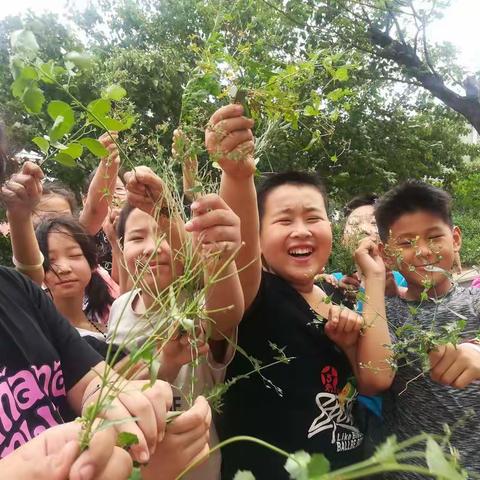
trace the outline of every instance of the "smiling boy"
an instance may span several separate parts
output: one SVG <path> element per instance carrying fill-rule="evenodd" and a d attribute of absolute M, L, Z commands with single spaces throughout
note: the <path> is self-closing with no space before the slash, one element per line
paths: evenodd
<path fill-rule="evenodd" d="M 264 181 L 258 190 L 258 205 L 254 182 L 255 163 L 253 157 L 252 121 L 242 116 L 243 110 L 240 105 L 229 105 L 218 110 L 211 119 L 206 135 L 207 148 L 223 169 L 220 194 L 241 219 L 242 241 L 246 243 L 236 259 L 244 295 L 246 312 L 239 326 L 238 343 L 242 349 L 265 365 L 275 361 L 278 354 L 274 348 L 285 348 L 285 353 L 295 358 L 288 364 L 269 368 L 264 373 L 277 389 L 256 374 L 234 386 L 226 393 L 224 411 L 218 423 L 224 438 L 244 434 L 258 437 L 291 452 L 302 450 L 325 453 L 334 468 L 363 458 L 363 434 L 359 430 L 352 411 L 357 390 L 372 394 L 390 387 L 391 373 L 385 368 L 378 375 L 370 369 L 359 369 L 359 362 L 371 361 L 374 366 L 384 367 L 389 354 L 384 345 L 390 343 L 384 313 L 385 270 L 383 262 L 373 242 L 367 238 L 357 251 L 356 258 L 366 276 L 366 288 L 369 301 L 365 311 L 366 335 L 358 336 L 363 319 L 347 308 L 331 304 L 329 300 L 341 301 L 336 291 L 315 284 L 314 279 L 323 269 L 331 252 L 332 236 L 327 211 L 327 198 L 322 182 L 314 176 L 304 172 L 289 172 L 274 175 Z M 251 470 L 258 479 L 285 479 L 289 477 L 283 466 L 285 459 L 263 448 L 243 444 L 237 449 L 228 446 L 223 453 L 222 478 L 232 478 L 238 469 Z M 249 360 L 237 353 L 226 374 L 230 379 L 253 370 Z"/>
<path fill-rule="evenodd" d="M 393 297 L 387 299 L 387 315 L 394 337 L 398 328 L 406 324 L 416 325 L 427 331 L 436 330 L 465 318 L 466 324 L 461 335 L 461 343 L 455 346 L 451 344 L 443 345 L 430 353 L 430 373 L 423 374 L 419 359 L 413 354 L 398 368 L 391 394 L 387 399 L 385 413 L 387 428 L 402 440 L 422 431 L 433 433 L 443 433 L 443 424 L 454 425 L 452 443 L 461 453 L 462 462 L 471 472 L 480 473 L 480 458 L 478 454 L 480 389 L 480 347 L 472 342 L 480 329 L 480 290 L 456 286 L 452 281 L 451 273 L 455 256 L 461 248 L 461 231 L 453 225 L 451 213 L 451 196 L 446 192 L 420 181 L 409 181 L 390 190 L 377 202 L 375 214 L 380 236 L 383 243 L 386 260 L 398 268 L 407 281 L 408 287 L 405 298 Z M 471 409 L 475 412 L 463 425 L 455 425 Z"/>

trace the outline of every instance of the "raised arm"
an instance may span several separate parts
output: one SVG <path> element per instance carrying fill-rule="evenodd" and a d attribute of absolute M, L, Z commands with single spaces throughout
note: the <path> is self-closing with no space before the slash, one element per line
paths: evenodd
<path fill-rule="evenodd" d="M 243 116 L 243 106 L 232 104 L 217 110 L 210 120 L 206 133 L 206 145 L 212 159 L 218 162 L 223 171 L 221 180 L 220 195 L 240 219 L 241 231 L 241 239 L 244 244 L 237 255 L 236 262 L 244 295 L 245 309 L 249 308 L 256 296 L 260 285 L 261 277 L 261 257 L 259 237 L 259 220 L 255 187 L 254 182 L 255 164 L 253 156 L 254 146 L 252 130 L 253 121 Z"/>
<path fill-rule="evenodd" d="M 390 387 L 394 377 L 394 373 L 391 367 L 390 362 L 392 356 L 391 343 L 386 316 L 385 303 L 385 280 L 386 276 L 384 263 L 377 246 L 370 238 L 365 238 L 360 243 L 355 253 L 355 260 L 365 277 L 365 295 L 363 311 L 364 327 L 364 332 L 359 338 L 357 346 L 356 357 L 357 368 L 356 373 L 360 392 L 369 395 L 373 395 L 383 391 Z M 365 367 L 358 368 L 359 364 Z"/>
<path fill-rule="evenodd" d="M 32 218 L 32 212 L 42 196 L 42 183 L 43 173 L 39 166 L 31 162 L 26 162 L 23 166 L 21 172 L 12 176 L 2 188 L 1 193 L 2 198 L 6 205 L 12 245 L 13 260 L 17 270 L 31 278 L 36 284 L 41 285 L 44 279 L 43 258 L 35 234 Z"/>
<path fill-rule="evenodd" d="M 243 316 L 244 310 L 244 301 L 242 289 L 234 259 L 240 247 L 240 220 L 221 197 L 215 194 L 211 194 L 198 198 L 192 205 L 193 218 L 185 226 L 187 231 L 193 232 L 194 243 L 200 254 L 204 263 L 205 273 L 205 284 L 209 285 L 206 295 L 206 309 L 214 323 L 212 334 L 213 340 L 222 340 L 226 336 L 230 337 Z"/>
<path fill-rule="evenodd" d="M 107 215 L 109 206 L 111 203 L 112 195 L 115 189 L 119 168 L 120 160 L 117 147 L 111 137 L 116 140 L 118 136 L 118 132 L 110 132 L 110 134 L 105 133 L 98 139 L 109 152 L 108 157 L 102 158 L 89 187 L 85 203 L 79 218 L 80 223 L 84 226 L 90 235 L 96 235 L 100 229 Z"/>

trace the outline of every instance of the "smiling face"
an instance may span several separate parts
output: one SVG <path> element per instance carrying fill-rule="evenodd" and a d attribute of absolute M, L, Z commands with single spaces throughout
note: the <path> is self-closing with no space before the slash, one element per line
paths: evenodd
<path fill-rule="evenodd" d="M 59 229 L 48 233 L 48 255 L 51 268 L 45 273 L 45 282 L 51 293 L 54 301 L 61 300 L 68 298 L 83 298 L 85 289 L 90 281 L 92 272 L 87 260 L 80 246 L 69 231 L 65 229 Z"/>
<path fill-rule="evenodd" d="M 321 273 L 331 253 L 332 241 L 331 229 L 322 195 L 314 186 L 301 186 L 285 184 L 269 192 L 265 200 L 263 218 L 262 216 L 260 238 L 262 254 L 269 269 L 292 284 L 295 288 L 300 289 L 311 286 L 316 274 Z"/>
<path fill-rule="evenodd" d="M 440 295 L 447 293 L 452 283 L 447 273 L 451 271 L 454 263 L 455 253 L 460 250 L 461 242 L 461 233 L 457 227 L 451 227 L 438 216 L 426 211 L 419 210 L 413 213 L 407 213 L 400 216 L 390 227 L 391 235 L 388 245 L 385 249 L 387 259 L 393 268 L 398 268 L 407 281 L 409 290 L 417 290 L 421 292 L 427 284 L 435 288 L 431 292 Z"/>
<path fill-rule="evenodd" d="M 125 223 L 124 246 L 124 259 L 129 273 L 135 278 L 142 274 L 142 284 L 155 292 L 160 292 L 170 285 L 174 278 L 172 262 L 172 253 L 168 243 L 159 229 L 157 223 L 153 217 L 135 207 L 130 213 Z"/>

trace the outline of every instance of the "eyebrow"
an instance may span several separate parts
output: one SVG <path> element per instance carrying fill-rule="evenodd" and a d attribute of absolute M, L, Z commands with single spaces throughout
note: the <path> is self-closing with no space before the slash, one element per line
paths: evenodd
<path fill-rule="evenodd" d="M 305 212 L 318 212 L 322 213 L 322 209 L 316 206 L 311 206 L 301 209 Z M 277 215 L 280 214 L 289 213 L 293 212 L 295 209 L 291 207 L 285 207 L 280 210 L 274 213 Z"/>
<path fill-rule="evenodd" d="M 138 233 L 143 233 L 147 231 L 147 228 L 145 227 L 135 227 L 137 228 L 132 228 L 134 229 L 127 230 L 126 235 L 128 235 Z"/>

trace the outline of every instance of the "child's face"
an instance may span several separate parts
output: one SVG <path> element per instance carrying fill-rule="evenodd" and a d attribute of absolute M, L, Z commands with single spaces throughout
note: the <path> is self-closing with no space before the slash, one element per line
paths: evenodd
<path fill-rule="evenodd" d="M 135 279 L 142 273 L 142 284 L 155 292 L 160 292 L 170 285 L 174 279 L 173 270 L 171 249 L 166 239 L 159 241 L 162 237 L 162 233 L 159 228 L 154 218 L 136 207 L 129 215 L 126 221 L 125 227 L 124 246 L 124 259 L 129 272 Z M 144 266 L 148 263 L 147 267 Z"/>
<path fill-rule="evenodd" d="M 373 205 L 364 205 L 353 210 L 348 217 L 345 226 L 343 240 L 348 244 L 350 240 L 357 242 L 356 241 L 366 236 L 371 237 L 376 243 L 378 240 L 378 231 L 374 215 L 374 209 Z"/>
<path fill-rule="evenodd" d="M 116 204 L 121 205 L 126 201 L 126 199 L 127 193 L 124 184 L 118 175 L 116 181 L 115 189 L 113 193 L 113 197 Z"/>
<path fill-rule="evenodd" d="M 40 200 L 33 213 L 34 221 L 39 221 L 43 218 L 50 216 L 72 215 L 71 208 L 69 202 L 65 198 L 60 195 L 54 194 L 47 194 L 42 196 Z"/>
<path fill-rule="evenodd" d="M 399 269 L 409 285 L 426 286 L 439 286 L 444 283 L 450 284 L 450 280 L 447 275 L 438 269 L 450 272 L 453 266 L 455 254 L 460 250 L 461 242 L 461 233 L 457 227 L 452 228 L 439 217 L 427 211 L 416 211 L 418 212 L 404 214 L 390 226 L 391 236 L 385 251 L 389 265 L 393 269 Z M 436 271 L 431 271 L 428 267 L 432 268 Z"/>
<path fill-rule="evenodd" d="M 332 241 L 331 229 L 322 195 L 318 190 L 311 186 L 282 185 L 270 192 L 266 197 L 261 227 L 260 237 L 262 254 L 269 268 L 278 275 L 294 285 L 311 284 L 315 276 L 322 271 L 331 253 Z"/>
<path fill-rule="evenodd" d="M 48 252 L 51 269 L 45 273 L 45 282 L 55 300 L 63 298 L 83 297 L 85 289 L 90 281 L 92 272 L 80 246 L 72 236 L 70 232 L 66 230 L 60 230 L 48 233 Z"/>

